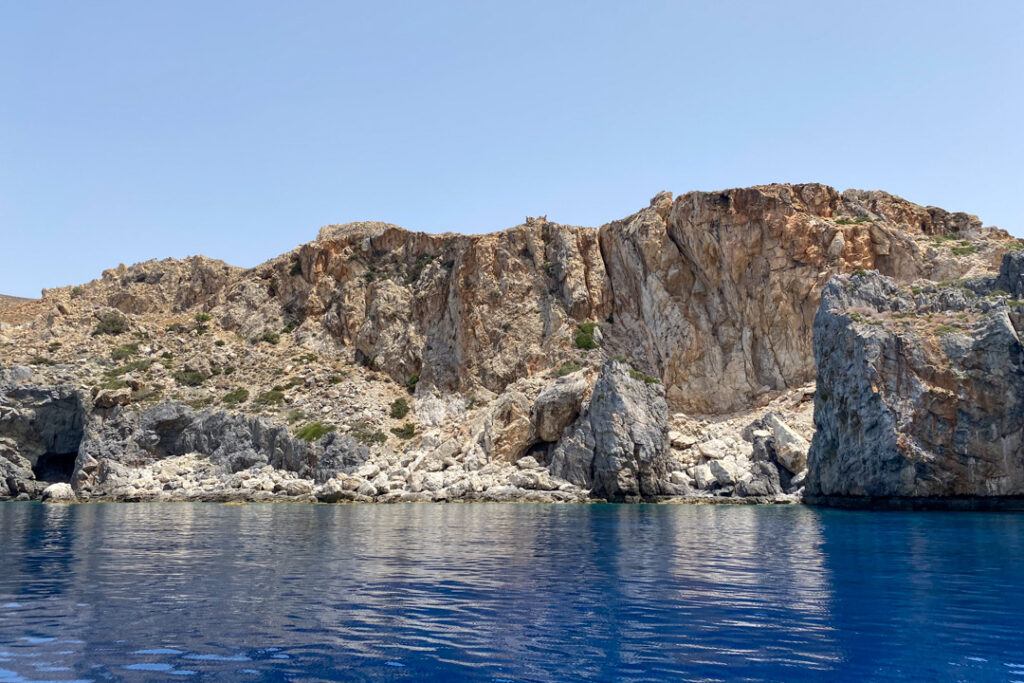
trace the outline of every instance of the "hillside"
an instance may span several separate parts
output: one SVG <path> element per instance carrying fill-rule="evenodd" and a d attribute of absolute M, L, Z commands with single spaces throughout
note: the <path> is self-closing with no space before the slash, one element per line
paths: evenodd
<path fill-rule="evenodd" d="M 334 499 L 534 498 L 551 499 L 778 495 L 799 490 L 809 438 L 815 373 L 811 331 L 823 288 L 833 275 L 874 270 L 901 283 L 953 280 L 992 273 L 1017 240 L 969 215 L 915 205 L 885 192 L 838 191 L 823 185 L 771 185 L 713 193 L 659 194 L 640 212 L 597 228 L 563 226 L 537 217 L 502 232 L 472 236 L 413 233 L 383 222 L 324 227 L 313 241 L 246 271 L 201 256 L 115 267 L 88 284 L 44 291 L 42 299 L 0 311 L 1 365 L 25 367 L 7 382 L 36 387 L 68 386 L 61 397 L 84 424 L 71 480 L 80 496 L 185 495 L 131 483 L 144 466 L 150 482 L 183 477 L 209 494 L 224 490 L 226 478 L 265 465 L 309 481 L 309 496 L 336 481 Z M 178 475 L 155 473 L 167 458 L 192 457 L 205 454 L 212 484 L 199 485 L 192 460 Z M 111 429 L 132 443 L 89 454 L 90 437 L 109 446 Z M 35 464 L 17 442 L 7 447 L 11 463 L 22 456 L 21 479 Z M 215 452 L 225 432 L 244 435 L 234 451 Z M 38 438 L 36 460 L 53 449 Z"/>

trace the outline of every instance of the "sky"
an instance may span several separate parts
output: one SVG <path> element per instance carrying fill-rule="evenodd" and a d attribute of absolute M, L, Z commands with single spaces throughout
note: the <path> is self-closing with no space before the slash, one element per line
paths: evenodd
<path fill-rule="evenodd" d="M 531 1 L 405 2 L 148 0 L 102 1 L 0 0 L 0 294 L 38 296 L 41 288 L 86 282 L 119 264 L 199 253 L 249 267 L 315 238 L 320 225 L 379 219 L 418 231 L 479 233 L 503 229 L 538 214 L 566 224 L 597 226 L 640 210 L 659 191 L 713 190 L 774 182 L 822 182 L 840 188 L 883 189 L 913 201 L 976 214 L 985 222 L 1024 237 L 1024 131 L 1024 2 L 805 2 Z"/>

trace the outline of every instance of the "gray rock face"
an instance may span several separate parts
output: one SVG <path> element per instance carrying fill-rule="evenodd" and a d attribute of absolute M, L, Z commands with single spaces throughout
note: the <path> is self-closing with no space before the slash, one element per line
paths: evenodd
<path fill-rule="evenodd" d="M 165 402 L 146 409 L 114 408 L 107 417 L 95 416 L 90 421 L 80 448 L 73 482 L 77 490 L 98 494 L 107 489 L 121 485 L 132 467 L 166 458 L 188 454 L 200 454 L 228 474 L 269 465 L 276 469 L 295 473 L 299 476 L 319 481 L 353 469 L 364 462 L 369 455 L 368 449 L 350 437 L 331 433 L 316 443 L 308 443 L 292 437 L 285 426 L 275 425 L 266 419 L 217 411 L 198 412 L 176 402 Z"/>
<path fill-rule="evenodd" d="M 82 438 L 86 407 L 86 399 L 83 393 L 65 385 L 41 387 L 21 384 L 0 386 L 0 496 L 15 496 L 22 492 L 37 497 L 50 481 L 68 478 Z"/>
<path fill-rule="evenodd" d="M 1013 497 L 1024 495 L 1024 353 L 1019 336 L 1024 329 L 1024 307 L 1004 293 L 1024 292 L 1024 261 L 1018 253 L 1005 256 L 999 276 L 951 286 L 933 286 L 909 292 L 887 278 L 872 273 L 833 279 L 827 287 L 815 323 L 815 355 L 818 377 L 814 419 L 816 430 L 809 456 L 806 490 L 809 501 L 823 501 L 839 497 L 924 499 Z"/>
<path fill-rule="evenodd" d="M 532 408 L 532 420 L 537 438 L 546 442 L 554 442 L 561 438 L 564 431 L 578 416 L 587 385 L 585 379 L 581 377 L 576 379 L 566 378 L 548 387 L 537 397 Z"/>
<path fill-rule="evenodd" d="M 603 366 L 588 403 L 553 451 L 549 468 L 551 473 L 584 488 L 589 488 L 594 496 L 617 500 L 653 497 L 665 493 L 664 482 L 668 479 L 667 458 L 668 412 L 662 385 L 639 378 L 625 363 L 610 361 Z"/>

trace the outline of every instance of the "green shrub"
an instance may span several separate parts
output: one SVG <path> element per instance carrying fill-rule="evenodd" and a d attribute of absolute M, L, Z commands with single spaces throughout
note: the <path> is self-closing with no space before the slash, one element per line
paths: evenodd
<path fill-rule="evenodd" d="M 660 380 L 654 377 L 647 375 L 641 371 L 634 369 L 630 369 L 630 376 L 634 379 L 640 380 L 647 384 L 659 384 Z"/>
<path fill-rule="evenodd" d="M 249 391 L 243 388 L 239 388 L 232 391 L 227 394 L 222 398 L 222 402 L 229 405 L 237 405 L 243 403 L 249 399 Z"/>
<path fill-rule="evenodd" d="M 596 322 L 581 323 L 577 327 L 577 332 L 574 338 L 574 343 L 577 349 L 592 350 L 600 347 L 595 338 L 594 333 L 598 326 Z"/>
<path fill-rule="evenodd" d="M 415 425 L 412 423 L 406 423 L 402 426 L 397 428 L 392 428 L 390 431 L 395 435 L 404 440 L 412 439 L 415 434 Z"/>
<path fill-rule="evenodd" d="M 334 385 L 341 383 L 343 380 L 343 376 L 336 374 L 332 374 L 334 375 L 329 376 L 328 381 L 329 384 Z"/>
<path fill-rule="evenodd" d="M 959 256 L 963 256 L 977 253 L 980 249 L 979 245 L 967 244 L 968 245 L 955 246 L 951 248 L 951 252 L 955 255 Z"/>
<path fill-rule="evenodd" d="M 410 393 L 414 393 L 420 377 L 419 373 L 415 373 L 410 376 L 407 382 L 407 388 Z"/>
<path fill-rule="evenodd" d="M 281 332 L 284 334 L 289 334 L 293 332 L 298 326 L 296 322 L 293 321 L 288 323 L 282 328 Z"/>
<path fill-rule="evenodd" d="M 62 343 L 58 341 L 53 341 L 48 346 L 48 350 L 51 354 L 56 351 L 62 347 Z"/>
<path fill-rule="evenodd" d="M 864 277 L 867 276 L 868 271 L 864 269 L 858 269 L 854 271 L 854 275 L 856 275 L 860 277 Z"/>
<path fill-rule="evenodd" d="M 390 416 L 395 419 L 402 419 L 408 414 L 409 410 L 408 402 L 403 398 L 398 398 L 390 405 Z"/>
<path fill-rule="evenodd" d="M 91 334 L 95 336 L 103 334 L 114 335 L 120 335 L 128 330 L 128 320 L 115 312 L 102 316 Z"/>
<path fill-rule="evenodd" d="M 360 442 L 366 445 L 371 445 L 377 443 L 382 443 L 386 442 L 387 438 L 386 434 L 379 429 L 375 429 L 370 422 L 362 421 L 355 424 L 350 431 L 351 436 Z"/>
<path fill-rule="evenodd" d="M 328 426 L 318 422 L 312 422 L 296 430 L 295 434 L 296 438 L 310 442 L 314 442 L 319 440 L 328 433 L 333 431 L 337 428 L 334 425 Z"/>
<path fill-rule="evenodd" d="M 111 358 L 114 360 L 124 360 L 137 353 L 139 349 L 139 343 L 132 343 L 117 347 L 111 351 Z"/>
<path fill-rule="evenodd" d="M 194 315 L 194 320 L 198 323 L 203 324 L 201 323 L 206 323 L 212 320 L 212 316 L 207 313 L 198 313 Z"/>
<path fill-rule="evenodd" d="M 118 379 L 109 379 L 99 385 L 100 389 L 115 390 L 127 387 L 128 385 L 126 381 L 122 379 Z"/>
<path fill-rule="evenodd" d="M 218 347 L 221 347 L 225 346 L 225 342 L 223 340 L 217 339 L 219 340 L 215 340 L 214 345 Z"/>
<path fill-rule="evenodd" d="M 293 262 L 291 267 L 289 271 L 289 276 L 301 276 L 303 272 L 302 267 L 300 261 L 297 260 Z"/>
<path fill-rule="evenodd" d="M 265 342 L 274 345 L 278 345 L 281 336 L 277 333 L 270 331 L 266 331 L 254 338 L 253 343 Z"/>
<path fill-rule="evenodd" d="M 255 404 L 259 406 L 264 406 L 279 405 L 284 402 L 284 395 L 282 391 L 277 389 L 273 389 L 259 395 L 254 401 Z"/>
<path fill-rule="evenodd" d="M 187 328 L 183 324 L 179 322 L 175 322 L 167 327 L 167 332 L 179 334 L 187 331 Z"/>
<path fill-rule="evenodd" d="M 57 364 L 52 359 L 38 355 L 31 358 L 28 362 L 31 365 L 38 365 L 51 366 Z"/>
<path fill-rule="evenodd" d="M 556 373 L 558 377 L 563 377 L 567 375 L 578 371 L 582 369 L 581 365 L 573 363 L 566 363 L 559 367 Z"/>
<path fill-rule="evenodd" d="M 193 387 L 202 385 L 206 378 L 201 373 L 194 371 L 176 371 L 173 376 L 176 382 L 181 385 Z"/>
<path fill-rule="evenodd" d="M 303 419 L 306 417 L 304 411 L 298 409 L 294 409 L 289 411 L 287 415 L 287 420 L 289 423 L 293 423 Z"/>
<path fill-rule="evenodd" d="M 433 258 L 425 254 L 421 254 L 417 258 L 416 262 L 410 269 L 406 279 L 408 284 L 411 284 L 417 281 L 425 268 Z"/>
<path fill-rule="evenodd" d="M 374 371 L 378 369 L 377 366 L 376 355 L 366 355 L 360 353 L 358 360 L 361 365 L 369 370 Z"/>
<path fill-rule="evenodd" d="M 71 298 L 74 299 L 81 297 L 84 293 L 84 289 L 80 286 L 76 286 L 72 288 L 70 295 Z"/>

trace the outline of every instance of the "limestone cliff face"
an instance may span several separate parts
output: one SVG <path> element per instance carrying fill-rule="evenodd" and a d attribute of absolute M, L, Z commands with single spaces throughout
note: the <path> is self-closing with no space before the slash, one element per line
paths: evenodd
<path fill-rule="evenodd" d="M 986 275 L 1020 242 L 968 215 L 919 206 L 883 192 L 845 191 L 814 184 L 762 186 L 721 192 L 660 193 L 640 212 L 596 229 L 561 225 L 539 218 L 501 232 L 480 235 L 418 234 L 382 222 L 323 227 L 316 239 L 248 271 L 202 257 L 119 266 L 89 284 L 45 291 L 43 298 L 0 309 L 0 496 L 37 496 L 44 482 L 70 483 L 83 498 L 186 499 L 283 495 L 329 501 L 650 499 L 662 496 L 797 499 L 804 484 L 844 495 L 927 495 L 934 473 L 919 476 L 904 494 L 872 463 L 891 462 L 907 478 L 903 446 L 877 442 L 860 465 L 843 441 L 859 437 L 847 414 L 869 417 L 895 434 L 905 417 L 866 393 L 854 395 L 833 420 L 820 412 L 820 453 L 813 478 L 806 465 L 815 372 L 812 326 L 824 290 L 830 307 L 843 306 L 844 288 L 825 284 L 838 274 L 856 287 L 865 271 L 878 271 L 903 293 L 934 281 Z M 826 396 L 848 373 L 862 386 L 880 385 L 859 357 L 864 329 L 838 326 L 831 335 L 848 350 L 847 366 L 819 362 L 818 381 Z M 945 357 L 924 343 L 915 375 L 950 391 L 973 368 L 956 365 L 974 350 L 941 346 L 952 370 L 936 380 Z M 934 397 L 926 404 L 947 422 L 919 418 L 921 453 L 945 452 L 938 436 L 958 409 Z M 963 465 L 992 491 L 1013 490 L 1016 474 Z M 878 373 L 899 397 L 906 374 L 898 348 Z M 920 304 L 929 316 L 963 303 L 947 292 Z M 1017 293 L 1022 274 L 1008 265 L 998 288 Z M 966 395 L 984 413 L 994 401 L 980 384 Z M 58 443 L 37 428 L 34 414 L 68 441 Z M 998 451 L 971 445 L 995 464 Z M 992 429 L 979 412 L 977 429 Z"/>
<path fill-rule="evenodd" d="M 914 498 L 992 498 L 1024 495 L 1024 348 L 1019 337 L 1024 327 L 1023 295 L 1024 256 L 1015 252 L 1005 257 L 999 276 L 910 289 L 875 273 L 835 279 L 828 285 L 815 324 L 815 355 L 818 367 L 818 389 L 815 406 L 815 433 L 809 456 L 807 493 L 812 501 L 831 497 Z"/>
<path fill-rule="evenodd" d="M 713 193 L 689 193 L 672 201 L 668 194 L 657 195 L 648 209 L 601 229 L 601 243 L 611 283 L 615 324 L 608 333 L 638 363 L 653 370 L 664 382 L 671 406 L 709 414 L 738 409 L 764 394 L 804 384 L 814 379 L 811 329 L 823 286 L 832 275 L 870 268 L 904 281 L 926 278 L 950 279 L 995 268 L 1003 251 L 1001 234 L 991 243 L 981 239 L 976 259 L 961 258 L 927 237 L 936 234 L 976 241 L 984 234 L 976 217 L 917 206 L 886 193 L 849 191 L 842 195 L 823 185 L 777 185 Z"/>
<path fill-rule="evenodd" d="M 833 274 L 871 268 L 904 282 L 921 278 L 945 280 L 992 271 L 1011 240 L 1003 231 L 982 228 L 976 217 L 916 205 L 883 192 L 846 191 L 813 184 L 763 186 L 719 192 L 692 192 L 675 198 L 662 192 L 640 213 L 595 229 L 559 225 L 540 218 L 501 232 L 472 236 L 413 233 L 383 222 L 324 227 L 316 240 L 246 272 L 203 257 L 150 263 L 108 271 L 84 290 L 110 307 L 133 314 L 198 310 L 212 312 L 224 327 L 249 337 L 291 326 L 320 349 L 352 357 L 404 384 L 416 377 L 422 389 L 500 393 L 512 382 L 572 361 L 577 324 L 597 322 L 606 347 L 662 381 L 672 408 L 709 414 L 741 409 L 782 390 L 806 384 L 814 378 L 811 327 L 824 285 Z"/>

